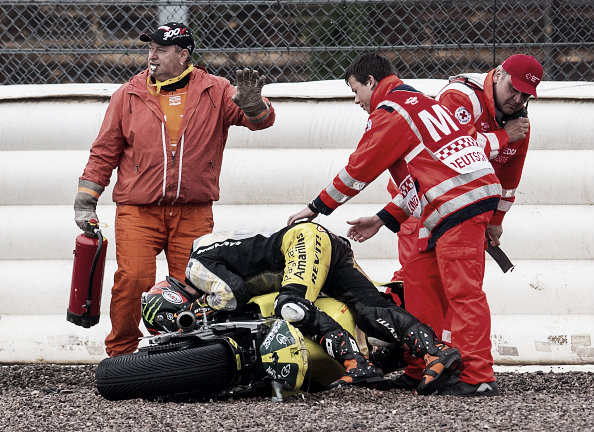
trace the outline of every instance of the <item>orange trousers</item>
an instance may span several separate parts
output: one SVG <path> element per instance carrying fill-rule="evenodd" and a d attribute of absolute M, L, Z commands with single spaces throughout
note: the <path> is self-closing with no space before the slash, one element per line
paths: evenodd
<path fill-rule="evenodd" d="M 116 210 L 115 227 L 115 243 L 118 268 L 114 277 L 114 285 L 111 293 L 110 316 L 112 328 L 105 341 L 106 353 L 110 356 L 114 356 L 134 352 L 137 348 L 142 333 L 139 328 L 141 313 L 140 301 L 141 295 L 155 284 L 156 272 L 156 256 L 165 251 L 169 274 L 182 281 L 185 279 L 185 271 L 189 258 L 192 242 L 198 237 L 211 232 L 214 224 L 211 205 L 166 205 L 160 206 L 118 205 Z"/>
<path fill-rule="evenodd" d="M 470 384 L 494 381 L 490 334 L 491 330 L 491 316 L 486 296 L 482 288 L 485 268 L 485 230 L 493 214 L 489 212 L 474 217 L 450 229 L 440 237 L 434 249 L 413 254 L 407 259 L 404 269 L 406 309 L 420 320 L 433 328 L 438 336 L 460 350 L 464 367 L 460 377 L 461 381 Z M 422 360 L 406 355 L 407 366 L 404 373 L 414 378 L 421 378 L 424 365 Z"/>

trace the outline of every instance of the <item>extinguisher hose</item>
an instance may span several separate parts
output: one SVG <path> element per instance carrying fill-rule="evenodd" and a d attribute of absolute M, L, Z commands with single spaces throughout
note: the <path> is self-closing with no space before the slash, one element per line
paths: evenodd
<path fill-rule="evenodd" d="M 89 280 L 89 284 L 87 296 L 87 300 L 85 304 L 85 311 L 84 315 L 89 316 L 90 312 L 92 300 L 92 294 L 93 282 L 95 270 L 101 254 L 103 247 L 103 237 L 100 229 L 95 229 L 95 233 L 97 234 L 98 238 L 98 247 L 93 260 L 90 271 Z"/>

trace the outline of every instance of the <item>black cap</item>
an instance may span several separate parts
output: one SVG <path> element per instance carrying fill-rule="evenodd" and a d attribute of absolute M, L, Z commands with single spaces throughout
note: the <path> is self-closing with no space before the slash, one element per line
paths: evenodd
<path fill-rule="evenodd" d="M 139 37 L 141 41 L 146 42 L 152 41 L 160 45 L 166 46 L 177 45 L 184 49 L 187 49 L 191 55 L 195 46 L 191 31 L 184 23 L 171 22 L 160 26 L 152 33 L 142 33 Z"/>

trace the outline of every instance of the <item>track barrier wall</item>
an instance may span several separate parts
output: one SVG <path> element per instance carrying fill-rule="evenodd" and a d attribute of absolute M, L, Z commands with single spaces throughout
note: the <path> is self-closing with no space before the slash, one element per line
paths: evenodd
<path fill-rule="evenodd" d="M 110 291 L 116 266 L 113 225 L 115 210 L 109 186 L 99 200 L 98 215 L 109 226 L 102 231 L 109 241 L 100 324 L 86 330 L 66 321 L 75 237 L 80 233 L 74 222 L 73 201 L 90 146 L 98 131 L 110 97 L 117 85 L 81 84 L 0 86 L 0 275 L 0 363 L 30 362 L 95 363 L 105 357 L 103 341 L 110 329 L 109 316 Z M 503 248 L 517 267 L 504 275 L 488 256 L 484 286 L 493 314 L 492 335 L 494 360 L 498 364 L 593 364 L 594 356 L 594 82 L 543 82 L 539 87 L 539 98 L 528 103 L 532 130 L 531 145 L 515 204 L 504 222 Z M 363 132 L 367 114 L 353 103 L 353 94 L 342 80 L 270 85 L 263 87 L 278 113 L 274 127 L 257 133 L 232 126 L 224 157 L 220 201 L 214 205 L 215 230 L 248 229 L 277 229 L 283 226 L 289 214 L 299 210 L 321 190 L 344 165 Z M 398 267 L 396 237 L 384 227 L 376 237 L 362 244 L 352 244 L 359 263 L 372 279 L 387 282 Z M 318 221 L 340 235 L 346 235 L 348 219 L 375 213 L 389 198 L 385 188 L 388 178 L 385 173 L 352 201 Z M 432 96 L 446 84 L 444 80 L 410 80 L 406 82 Z M 167 270 L 163 254 L 157 261 L 157 280 L 164 280 Z"/>

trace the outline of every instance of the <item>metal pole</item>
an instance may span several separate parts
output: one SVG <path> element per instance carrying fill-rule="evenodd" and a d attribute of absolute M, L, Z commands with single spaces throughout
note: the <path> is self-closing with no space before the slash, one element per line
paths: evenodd
<path fill-rule="evenodd" d="M 496 31 L 497 27 L 496 23 L 497 15 L 497 0 L 494 0 L 493 7 L 493 23 L 492 44 L 492 53 L 493 57 L 492 62 L 492 68 L 495 68 L 497 66 L 496 51 Z"/>
<path fill-rule="evenodd" d="M 551 0 L 546 3 L 546 8 L 544 12 L 544 31 L 546 44 L 543 50 L 543 59 L 539 59 L 543 62 L 544 76 L 548 80 L 555 80 L 555 59 L 553 54 L 554 48 L 552 45 L 552 39 L 554 20 L 552 0 Z"/>

